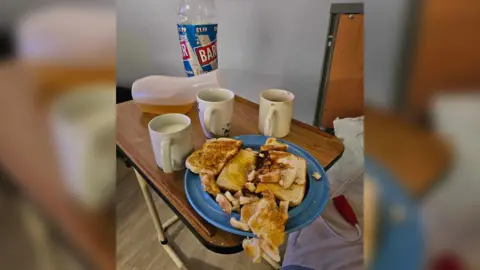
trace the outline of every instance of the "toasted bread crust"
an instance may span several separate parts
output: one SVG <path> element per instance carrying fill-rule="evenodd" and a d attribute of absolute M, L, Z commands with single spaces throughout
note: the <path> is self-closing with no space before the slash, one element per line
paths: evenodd
<path fill-rule="evenodd" d="M 218 139 L 213 139 L 209 140 L 203 145 L 201 149 L 194 151 L 187 159 L 186 163 L 186 167 L 193 172 L 198 174 L 203 173 L 207 173 L 211 174 L 215 176 L 219 174 L 227 162 L 229 160 L 235 156 L 239 151 L 242 145 L 242 141 L 226 138 L 220 138 Z"/>
<path fill-rule="evenodd" d="M 285 224 L 288 218 L 288 214 L 280 212 L 273 196 L 264 196 L 256 205 L 254 214 L 249 218 L 248 225 L 253 233 L 260 239 L 260 246 L 263 252 L 267 253 L 274 260 L 278 262 L 280 259 L 278 247 L 284 242 L 285 234 Z"/>
<path fill-rule="evenodd" d="M 201 172 L 200 177 L 202 184 L 203 189 L 207 192 L 215 196 L 221 192 L 218 186 L 217 186 L 213 175 L 209 174 L 202 173 Z"/>
<path fill-rule="evenodd" d="M 272 150 L 283 151 L 287 151 L 288 149 L 288 145 L 280 142 L 275 138 L 268 138 L 266 141 L 265 145 L 264 145 L 260 147 L 260 151 L 267 151 Z"/>

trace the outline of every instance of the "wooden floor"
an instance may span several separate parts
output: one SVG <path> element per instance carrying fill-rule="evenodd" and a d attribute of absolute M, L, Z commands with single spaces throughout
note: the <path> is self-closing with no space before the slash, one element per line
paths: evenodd
<path fill-rule="evenodd" d="M 165 270 L 178 269 L 159 243 L 153 224 L 136 179 L 133 170 L 125 167 L 123 160 L 117 159 L 117 182 L 116 205 L 117 209 L 116 216 L 117 220 L 116 224 L 117 232 L 116 238 L 117 242 L 117 270 L 155 270 L 160 269 Z M 273 269 L 265 262 L 253 264 L 244 252 L 231 255 L 221 255 L 210 251 L 201 244 L 183 223 L 179 221 L 170 227 L 166 233 L 168 240 L 186 265 L 188 269 L 199 270 L 252 270 Z M 172 212 L 156 193 L 152 192 L 162 222 L 173 216 Z"/>

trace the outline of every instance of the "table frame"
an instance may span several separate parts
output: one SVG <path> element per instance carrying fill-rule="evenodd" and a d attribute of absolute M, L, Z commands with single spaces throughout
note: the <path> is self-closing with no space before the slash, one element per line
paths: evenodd
<path fill-rule="evenodd" d="M 155 180 L 150 179 L 147 172 L 142 171 L 141 166 L 137 165 L 131 158 L 135 158 L 127 155 L 122 148 L 121 143 L 117 145 L 117 149 L 123 156 L 127 166 L 134 169 L 140 186 L 150 212 L 160 242 L 164 247 L 169 255 L 174 261 L 178 267 L 186 269 L 185 264 L 180 260 L 178 256 L 168 243 L 164 231 L 174 222 L 180 219 L 202 244 L 206 248 L 216 253 L 223 254 L 231 254 L 241 252 L 243 249 L 241 240 L 237 243 L 226 246 L 220 243 L 211 242 L 203 237 L 201 232 L 197 230 L 196 225 L 189 222 L 189 216 L 183 216 L 182 209 L 177 209 L 174 205 L 175 201 L 169 201 L 168 194 L 163 194 L 161 191 L 162 186 L 158 186 Z M 162 225 L 160 218 L 153 202 L 151 193 L 148 189 L 148 185 L 155 191 L 177 216 L 170 219 Z M 309 137 L 314 140 L 312 132 L 325 136 L 325 132 L 313 126 L 292 119 L 292 123 L 296 125 L 292 130 L 291 134 L 297 137 Z M 327 143 L 337 143 L 334 146 L 323 148 L 324 151 L 336 151 L 335 156 L 331 156 L 332 152 L 328 154 L 333 158 L 322 164 L 327 171 L 343 154 L 344 148 L 340 140 L 337 139 L 333 140 L 327 138 Z M 244 113 L 247 118 L 251 118 L 250 120 L 254 121 L 258 113 L 258 104 L 251 102 L 237 96 L 235 102 L 246 109 L 240 113 Z M 256 133 L 256 127 L 250 123 L 251 121 L 246 122 L 242 119 L 237 119 L 241 125 L 245 125 L 241 132 L 249 132 Z M 274 269 L 281 269 L 280 265 L 267 256 L 263 257 Z M 317 147 L 316 142 L 313 140 L 309 147 Z M 138 122 L 132 122 L 138 129 Z M 130 132 L 130 136 L 136 136 L 136 134 Z M 133 145 L 126 144 L 127 149 Z M 316 154 L 324 154 L 317 150 Z M 137 121 L 130 118 L 130 121 Z M 131 104 L 123 106 L 133 106 Z"/>
<path fill-rule="evenodd" d="M 179 269 L 187 269 L 186 265 L 182 261 L 173 248 L 169 245 L 167 237 L 165 235 L 165 230 L 166 230 L 177 221 L 183 218 L 164 196 L 157 189 L 154 184 L 149 181 L 147 177 L 144 176 L 142 171 L 136 168 L 135 164 L 125 155 L 117 145 L 117 149 L 121 152 L 127 167 L 132 167 L 135 173 L 139 185 L 146 203 L 155 228 L 157 232 L 158 238 L 160 243 L 170 257 Z M 149 189 L 149 186 L 156 192 L 169 207 L 173 211 L 175 215 L 162 224 L 161 220 Z M 203 239 L 194 233 L 196 232 L 193 228 L 189 228 L 189 231 L 193 233 L 203 246 L 216 253 L 223 254 L 234 254 L 243 251 L 243 247 L 226 249 L 218 249 L 207 242 L 201 240 Z M 263 253 L 262 257 L 267 262 L 275 269 L 281 269 L 281 265 L 273 260 L 267 255 Z M 325 168 L 325 172 L 342 156 L 343 152 Z M 189 223 L 182 220 L 182 223 L 189 227 Z"/>
<path fill-rule="evenodd" d="M 175 211 L 175 208 L 171 206 L 168 201 L 164 199 L 160 192 L 157 191 L 152 183 L 144 178 L 138 169 L 133 168 L 138 182 L 146 203 L 155 228 L 156 229 L 158 238 L 160 243 L 170 257 L 179 269 L 183 269 L 187 270 L 186 266 L 177 254 L 173 248 L 169 245 L 167 237 L 165 235 L 165 230 L 179 220 L 181 216 L 176 213 L 175 215 L 162 224 L 161 220 L 149 189 L 149 186 L 167 203 L 172 211 Z M 206 241 L 201 244 L 214 252 L 222 254 L 234 254 L 243 251 L 243 247 L 240 247 L 240 250 L 235 252 L 222 252 L 214 247 L 210 246 Z M 281 265 L 264 253 L 261 257 L 275 269 L 281 269 Z M 134 166 L 126 156 L 125 160 L 128 167 Z M 193 234 L 196 230 L 190 230 Z M 199 239 L 203 238 L 195 236 Z M 189 223 L 183 222 L 185 224 Z"/>
<path fill-rule="evenodd" d="M 157 232 L 160 243 L 167 253 L 171 258 L 177 266 L 178 268 L 183 269 L 187 269 L 186 268 L 182 261 L 176 253 L 169 244 L 164 231 L 171 225 L 178 221 L 179 219 L 177 215 L 167 220 L 166 222 L 162 224 L 157 210 L 155 205 L 147 183 L 143 177 L 139 173 L 136 169 L 134 169 L 137 179 L 143 195 L 151 216 L 155 228 Z"/>
<path fill-rule="evenodd" d="M 178 211 L 175 207 L 173 207 L 169 200 L 165 197 L 142 171 L 131 161 L 127 155 L 123 153 L 123 152 L 119 146 L 117 146 L 117 150 L 119 150 L 121 154 L 124 158 L 124 161 L 127 167 L 132 167 L 134 170 L 138 180 L 138 177 L 141 177 L 142 181 L 146 183 L 168 206 L 172 210 L 179 220 L 181 220 L 202 244 L 205 247 L 211 251 L 220 254 L 234 254 L 243 251 L 243 247 L 241 245 L 234 247 L 227 248 L 223 247 L 220 250 L 216 245 L 212 245 L 208 242 L 203 240 L 203 238 L 197 234 L 196 229 L 192 228 L 190 224 L 184 220 L 184 218 Z M 141 188 L 143 194 L 143 188 L 141 182 L 139 182 Z M 144 196 L 145 199 L 149 198 Z M 164 223 L 167 224 L 167 222 Z"/>

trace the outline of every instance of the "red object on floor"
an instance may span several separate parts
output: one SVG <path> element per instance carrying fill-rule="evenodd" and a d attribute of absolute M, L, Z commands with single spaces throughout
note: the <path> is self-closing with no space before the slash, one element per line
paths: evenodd
<path fill-rule="evenodd" d="M 345 219 L 346 221 L 354 227 L 358 224 L 357 218 L 354 212 L 344 195 L 339 195 L 341 196 L 334 197 L 333 200 L 334 206 Z"/>
<path fill-rule="evenodd" d="M 430 269 L 433 270 L 460 270 L 464 269 L 461 259 L 454 254 L 450 253 L 446 254 L 444 254 L 434 259 Z"/>

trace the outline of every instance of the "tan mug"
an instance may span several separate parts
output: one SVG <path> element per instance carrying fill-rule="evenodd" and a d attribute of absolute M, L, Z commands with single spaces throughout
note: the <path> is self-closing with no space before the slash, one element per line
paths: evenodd
<path fill-rule="evenodd" d="M 268 89 L 270 90 L 265 90 L 260 93 L 260 100 L 259 123 L 258 129 L 263 135 L 271 137 L 286 137 L 290 131 L 291 122 L 293 111 L 294 94 L 288 91 L 279 89 Z"/>
<path fill-rule="evenodd" d="M 230 133 L 231 124 L 234 108 L 234 98 L 235 96 L 233 92 L 226 89 L 218 88 L 216 89 L 208 89 L 201 91 L 197 94 L 198 111 L 201 125 L 205 135 L 207 138 L 224 137 L 229 137 Z"/>
<path fill-rule="evenodd" d="M 170 113 L 158 116 L 151 120 L 148 125 L 151 142 L 157 166 L 163 169 L 164 173 L 170 173 L 181 170 L 185 168 L 185 162 L 188 156 L 193 152 L 194 148 L 192 137 L 192 133 L 191 120 L 187 115 Z"/>

